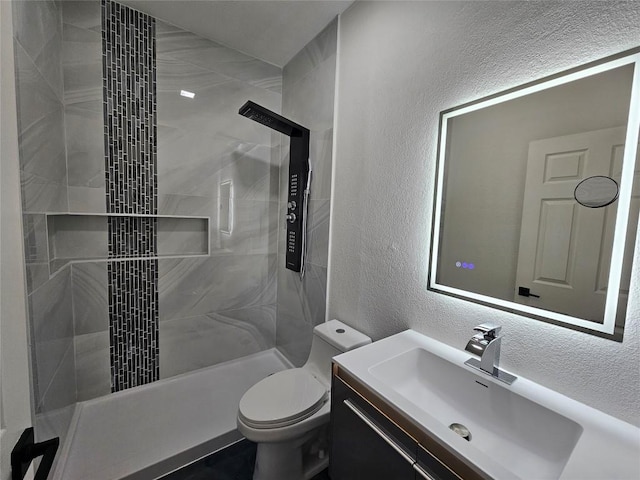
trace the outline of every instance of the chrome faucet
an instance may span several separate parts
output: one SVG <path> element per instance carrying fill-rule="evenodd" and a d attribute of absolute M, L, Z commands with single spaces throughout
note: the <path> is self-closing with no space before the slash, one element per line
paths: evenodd
<path fill-rule="evenodd" d="M 465 362 L 465 364 L 478 369 L 487 374 L 510 385 L 518 377 L 508 374 L 499 368 L 501 341 L 502 337 L 499 333 L 502 327 L 491 323 L 484 323 L 475 327 L 474 331 L 478 332 L 470 339 L 465 348 L 465 350 L 480 357 L 479 362 L 476 358 L 471 358 Z"/>

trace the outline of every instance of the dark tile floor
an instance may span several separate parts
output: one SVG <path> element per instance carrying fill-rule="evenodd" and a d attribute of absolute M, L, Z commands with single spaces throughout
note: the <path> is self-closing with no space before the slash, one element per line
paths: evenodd
<path fill-rule="evenodd" d="M 225 449 L 215 453 L 181 469 L 165 476 L 160 480 L 251 480 L 252 478 L 256 452 L 256 444 L 247 440 L 243 440 Z M 327 473 L 325 470 L 311 480 L 331 480 Z"/>

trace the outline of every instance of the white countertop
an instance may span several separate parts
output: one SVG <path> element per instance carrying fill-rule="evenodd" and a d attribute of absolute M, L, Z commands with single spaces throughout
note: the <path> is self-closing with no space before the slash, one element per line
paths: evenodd
<path fill-rule="evenodd" d="M 450 430 L 427 413 L 428 406 L 420 408 L 370 373 L 370 368 L 386 360 L 416 348 L 422 348 L 477 375 L 479 380 L 496 383 L 518 395 L 522 396 L 579 424 L 583 430 L 559 478 L 563 480 L 640 480 L 640 429 L 632 425 L 519 376 L 515 382 L 509 386 L 463 364 L 471 355 L 411 330 L 408 330 L 335 357 L 334 361 L 342 368 L 400 410 L 419 427 L 431 433 L 457 453 L 494 478 L 513 480 L 516 476 L 495 460 L 499 454 L 491 458 L 473 446 L 472 442 L 463 444 L 452 437 Z M 536 472 L 531 472 L 531 476 L 522 480 L 536 479 Z"/>

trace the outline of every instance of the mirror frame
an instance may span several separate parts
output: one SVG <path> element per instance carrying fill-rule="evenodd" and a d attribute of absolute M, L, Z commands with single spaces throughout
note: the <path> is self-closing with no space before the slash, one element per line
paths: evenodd
<path fill-rule="evenodd" d="M 568 328 L 621 342 L 623 337 L 625 315 L 617 315 L 619 308 L 627 306 L 619 303 L 619 292 L 622 276 L 624 254 L 633 184 L 633 177 L 640 133 L 640 46 L 617 54 L 470 102 L 440 112 L 433 213 L 430 259 L 427 289 L 433 291 Z M 445 185 L 447 124 L 448 119 L 504 102 L 575 81 L 590 76 L 634 63 L 633 76 L 625 141 L 625 149 L 616 216 L 613 245 L 603 324 L 564 314 L 460 289 L 436 282 L 440 247 L 444 185 Z"/>

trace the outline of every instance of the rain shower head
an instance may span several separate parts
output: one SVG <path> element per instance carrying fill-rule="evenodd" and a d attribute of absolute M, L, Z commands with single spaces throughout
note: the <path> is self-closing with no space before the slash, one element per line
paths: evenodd
<path fill-rule="evenodd" d="M 239 114 L 291 137 L 301 137 L 305 131 L 308 135 L 308 129 L 297 124 L 286 118 L 251 101 L 247 101 L 239 110 Z"/>

